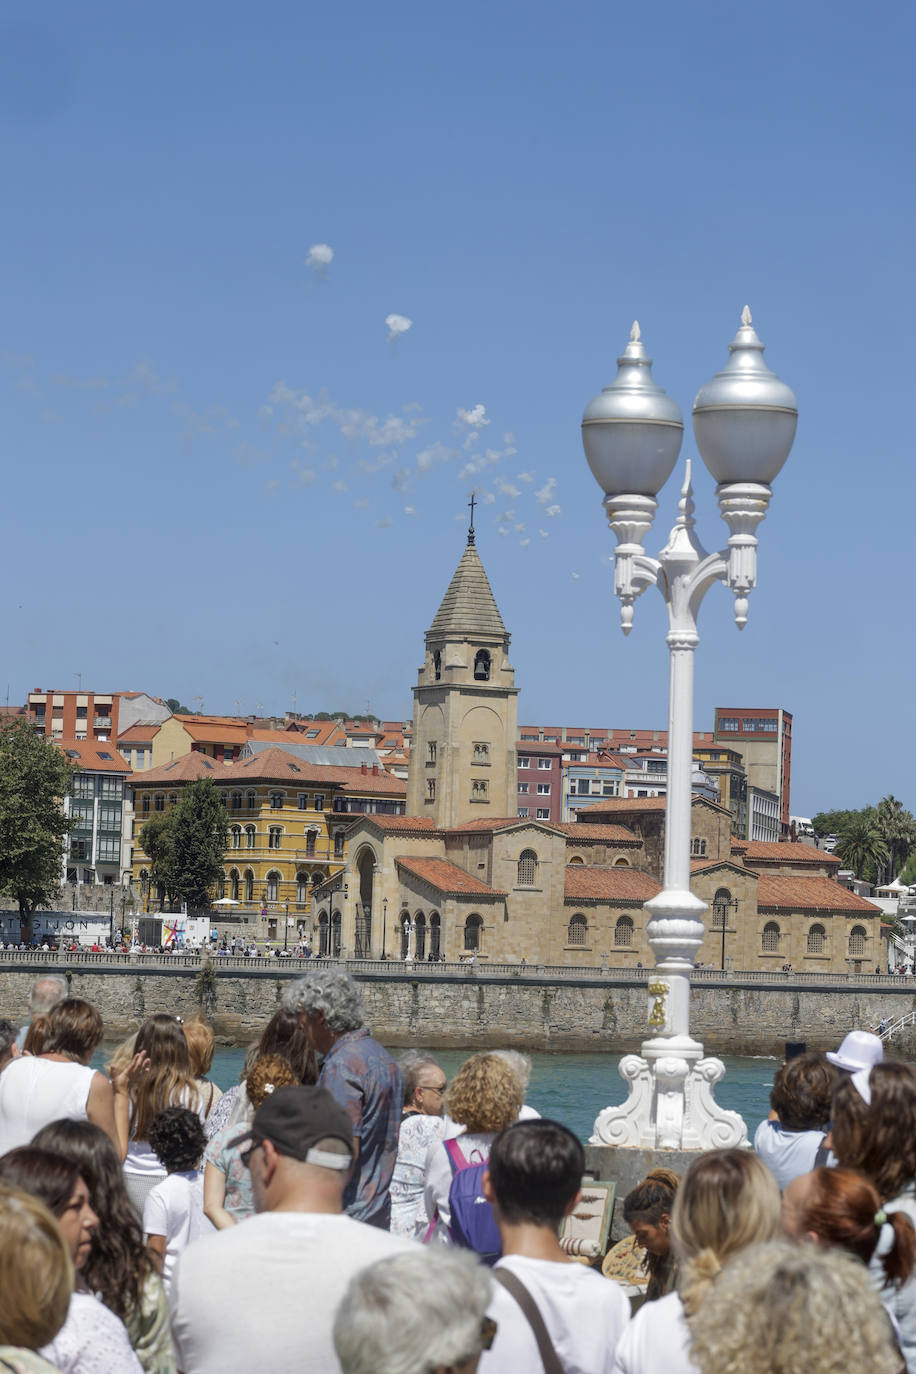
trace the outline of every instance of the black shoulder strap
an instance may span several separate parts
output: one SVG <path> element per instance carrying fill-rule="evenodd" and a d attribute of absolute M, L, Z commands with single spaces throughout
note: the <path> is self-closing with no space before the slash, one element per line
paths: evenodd
<path fill-rule="evenodd" d="M 825 1143 L 827 1138 L 826 1133 L 822 1138 L 814 1159 L 813 1168 L 818 1168 L 826 1166 L 830 1152 Z"/>
<path fill-rule="evenodd" d="M 496 1266 L 491 1272 L 493 1276 L 510 1294 L 517 1302 L 529 1323 L 536 1340 L 543 1365 L 545 1374 L 564 1374 L 563 1367 L 556 1352 L 537 1304 L 529 1291 L 513 1271 L 507 1267 Z"/>

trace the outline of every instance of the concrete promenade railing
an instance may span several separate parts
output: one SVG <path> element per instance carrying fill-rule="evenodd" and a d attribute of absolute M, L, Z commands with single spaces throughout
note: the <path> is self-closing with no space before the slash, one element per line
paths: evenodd
<path fill-rule="evenodd" d="M 646 984 L 654 974 L 654 968 L 617 967 L 600 965 L 558 966 L 532 964 L 477 962 L 403 962 L 399 960 L 356 960 L 306 959 L 295 956 L 255 957 L 217 954 L 211 958 L 215 973 L 238 974 L 265 972 L 301 975 L 318 968 L 343 968 L 356 976 L 394 980 L 431 980 L 460 977 L 480 981 L 514 979 L 524 982 L 570 981 Z M 201 968 L 202 956 L 194 952 L 170 954 L 24 950 L 0 949 L 0 970 L 83 968 L 101 971 L 132 969 L 154 972 Z M 822 972 L 696 969 L 691 978 L 696 985 L 788 987 L 848 986 L 916 992 L 916 978 L 906 975 L 847 972 Z"/>

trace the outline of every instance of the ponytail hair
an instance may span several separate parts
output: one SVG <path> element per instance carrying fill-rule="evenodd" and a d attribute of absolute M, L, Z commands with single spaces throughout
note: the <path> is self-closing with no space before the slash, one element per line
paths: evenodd
<path fill-rule="evenodd" d="M 916 1262 L 916 1234 L 908 1216 L 903 1211 L 885 1211 L 876 1188 L 861 1174 L 846 1168 L 818 1168 L 808 1175 L 808 1187 L 796 1202 L 798 1231 L 813 1233 L 827 1245 L 839 1247 L 853 1254 L 866 1264 L 876 1255 L 884 1271 L 886 1285 L 901 1286 L 909 1276 Z"/>
<path fill-rule="evenodd" d="M 675 1197 L 680 1181 L 680 1176 L 672 1170 L 659 1168 L 652 1171 L 626 1195 L 623 1205 L 624 1219 L 629 1222 L 638 1218 L 652 1225 L 657 1225 L 662 1215 L 671 1213 Z"/>

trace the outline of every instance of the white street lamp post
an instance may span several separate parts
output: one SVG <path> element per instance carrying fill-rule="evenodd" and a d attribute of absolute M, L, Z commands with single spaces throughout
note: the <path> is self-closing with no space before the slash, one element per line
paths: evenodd
<path fill-rule="evenodd" d="M 646 904 L 648 939 L 657 963 L 649 982 L 649 1024 L 656 1033 L 642 1045 L 642 1056 L 624 1056 L 619 1071 L 630 1087 L 627 1102 L 599 1113 L 591 1142 L 645 1148 L 702 1149 L 743 1144 L 748 1136 L 742 1118 L 717 1106 L 712 1091 L 725 1072 L 721 1060 L 704 1057 L 703 1046 L 689 1035 L 690 975 L 704 935 L 705 903 L 690 891 L 690 866 L 694 651 L 698 642 L 697 617 L 702 598 L 714 583 L 722 581 L 735 595 L 735 617 L 739 630 L 746 624 L 749 594 L 756 582 L 756 527 L 765 516 L 773 482 L 792 447 L 797 420 L 795 396 L 763 363 L 763 348 L 745 306 L 726 367 L 698 392 L 693 409 L 694 434 L 701 457 L 717 482 L 718 505 L 730 532 L 726 549 L 707 555 L 695 532 L 689 459 L 674 529 L 657 560 L 646 555 L 642 546 L 657 508 L 656 497 L 675 466 L 684 432 L 679 408 L 652 379 L 651 364 L 635 323 L 615 379 L 585 409 L 582 438 L 590 468 L 605 492 L 604 506 L 618 543 L 615 555 L 615 593 L 622 603 L 621 622 L 625 635 L 632 627 L 635 600 L 650 584 L 658 587 L 668 607 L 670 671 L 667 792 L 663 890 Z"/>

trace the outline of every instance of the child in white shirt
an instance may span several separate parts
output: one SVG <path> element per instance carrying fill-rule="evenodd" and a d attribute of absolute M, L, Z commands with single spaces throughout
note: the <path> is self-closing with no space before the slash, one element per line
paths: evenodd
<path fill-rule="evenodd" d="M 176 1105 L 158 1113 L 150 1124 L 149 1143 L 167 1171 L 167 1177 L 151 1190 L 144 1205 L 143 1225 L 147 1247 L 168 1291 L 178 1256 L 188 1244 L 214 1229 L 203 1212 L 203 1179 L 202 1158 L 207 1141 L 198 1113 Z"/>

